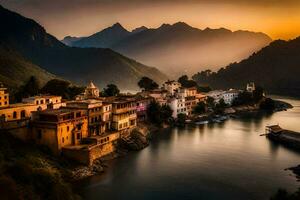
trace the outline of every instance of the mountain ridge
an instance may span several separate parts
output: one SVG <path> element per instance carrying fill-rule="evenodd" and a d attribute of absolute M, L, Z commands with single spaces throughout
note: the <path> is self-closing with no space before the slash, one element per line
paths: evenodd
<path fill-rule="evenodd" d="M 172 24 L 163 24 L 157 28 L 148 28 L 134 34 L 131 32 L 121 39 L 115 39 L 108 45 L 103 45 L 103 43 L 94 43 L 90 46 L 110 48 L 127 56 L 131 57 L 148 65 L 157 66 L 161 70 L 167 73 L 173 72 L 178 76 L 184 71 L 185 73 L 192 74 L 202 68 L 210 67 L 214 69 L 246 58 L 254 52 L 269 44 L 272 40 L 269 36 L 263 33 L 240 30 L 234 31 L 225 28 L 211 29 L 212 28 L 199 29 L 191 26 L 184 22 L 179 22 Z M 78 45 L 80 40 L 73 43 L 74 46 L 86 47 L 90 45 Z M 85 37 L 85 41 L 89 40 L 89 37 Z"/>
<path fill-rule="evenodd" d="M 194 75 L 193 77 L 199 84 L 208 84 L 215 88 L 227 88 L 236 87 L 243 88 L 249 82 L 253 82 L 265 88 L 269 93 L 274 94 L 296 96 L 300 97 L 300 82 L 299 78 L 300 70 L 298 63 L 300 63 L 300 37 L 288 41 L 280 40 L 275 40 L 267 46 L 238 63 L 233 63 L 215 72 L 207 71 L 203 71 Z"/>
<path fill-rule="evenodd" d="M 149 67 L 124 56 L 107 48 L 82 48 L 70 47 L 64 44 L 51 35 L 47 33 L 45 29 L 33 20 L 26 18 L 21 15 L 10 11 L 0 6 L 0 21 L 4 31 L 1 31 L 0 36 L 0 40 L 8 46 L 16 51 L 36 65 L 41 66 L 46 70 L 61 77 L 65 78 L 78 84 L 86 84 L 89 80 L 93 80 L 99 87 L 105 87 L 106 84 L 111 83 L 117 84 L 122 89 L 128 89 L 130 90 L 138 88 L 137 83 L 142 76 L 148 76 L 158 82 L 161 82 L 168 77 L 153 67 Z"/>

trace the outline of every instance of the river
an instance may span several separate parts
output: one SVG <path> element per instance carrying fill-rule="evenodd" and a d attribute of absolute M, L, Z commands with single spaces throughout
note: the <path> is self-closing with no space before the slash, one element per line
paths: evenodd
<path fill-rule="evenodd" d="M 122 199 L 138 200 L 145 199 L 153 200 L 168 199 L 184 200 L 189 199 L 207 199 L 216 200 L 220 199 L 253 200 L 268 199 L 279 188 L 284 188 L 290 191 L 294 191 L 300 186 L 292 172 L 283 169 L 300 164 L 300 153 L 273 143 L 260 134 L 264 133 L 265 125 L 279 123 L 283 128 L 300 131 L 300 100 L 286 99 L 280 99 L 292 104 L 294 108 L 289 110 L 272 114 L 255 114 L 236 119 L 230 119 L 223 123 L 194 126 L 188 126 L 184 128 L 175 128 L 163 131 L 154 137 L 149 147 L 137 152 L 133 152 L 124 157 L 111 161 L 109 168 L 103 175 L 92 177 L 84 183 L 83 199 L 98 200 L 103 199 L 107 200 Z"/>

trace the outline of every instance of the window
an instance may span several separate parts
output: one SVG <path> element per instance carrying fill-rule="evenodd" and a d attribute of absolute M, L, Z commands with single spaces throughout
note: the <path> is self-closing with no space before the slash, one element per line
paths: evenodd
<path fill-rule="evenodd" d="M 62 137 L 62 143 L 64 143 L 64 137 Z"/>
<path fill-rule="evenodd" d="M 77 139 L 80 139 L 80 133 L 77 133 Z"/>
<path fill-rule="evenodd" d="M 16 119 L 17 117 L 17 112 L 15 110 L 13 113 L 13 118 Z"/>
<path fill-rule="evenodd" d="M 39 103 L 38 99 L 36 102 L 37 106 Z"/>
<path fill-rule="evenodd" d="M 122 129 L 122 124 L 119 124 L 119 129 Z"/>
<path fill-rule="evenodd" d="M 4 99 L 7 99 L 7 96 L 4 96 Z"/>
<path fill-rule="evenodd" d="M 7 101 L 5 101 L 5 105 L 7 105 Z"/>
<path fill-rule="evenodd" d="M 22 110 L 21 113 L 21 118 L 25 118 L 25 110 Z"/>
<path fill-rule="evenodd" d="M 69 126 L 67 126 L 67 132 L 69 132 Z"/>
<path fill-rule="evenodd" d="M 44 104 L 44 102 L 45 101 L 41 100 L 41 104 Z"/>
<path fill-rule="evenodd" d="M 40 139 L 42 139 L 42 130 L 39 129 L 38 132 L 37 138 Z"/>

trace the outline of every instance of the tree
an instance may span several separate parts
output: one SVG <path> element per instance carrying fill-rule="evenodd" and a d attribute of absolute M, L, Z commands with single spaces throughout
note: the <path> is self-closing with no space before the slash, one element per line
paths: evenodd
<path fill-rule="evenodd" d="M 186 114 L 182 113 L 179 113 L 177 116 L 177 124 L 180 126 L 184 126 L 186 119 Z"/>
<path fill-rule="evenodd" d="M 169 105 L 163 105 L 161 108 L 161 112 L 160 110 L 162 120 L 166 122 L 171 118 L 172 118 L 172 115 L 173 111 L 170 107 Z"/>
<path fill-rule="evenodd" d="M 190 88 L 188 87 L 198 87 L 197 83 L 193 80 L 189 80 L 188 76 L 186 75 L 184 75 L 178 78 L 178 82 L 182 85 L 182 87 Z"/>
<path fill-rule="evenodd" d="M 274 99 L 273 101 L 271 98 L 266 98 L 265 100 L 260 103 L 260 109 L 267 110 L 274 110 L 276 106 L 275 105 Z"/>
<path fill-rule="evenodd" d="M 253 92 L 253 99 L 255 103 L 256 103 L 263 99 L 264 95 L 264 89 L 261 87 L 260 86 L 256 86 L 255 90 Z"/>
<path fill-rule="evenodd" d="M 198 102 L 196 106 L 194 108 L 193 112 L 196 114 L 201 114 L 205 112 L 206 110 L 206 104 L 205 103 L 201 101 L 202 102 Z"/>
<path fill-rule="evenodd" d="M 111 96 L 115 96 L 119 95 L 120 91 L 116 85 L 114 84 L 108 84 L 106 88 L 104 88 L 102 93 L 101 95 L 106 97 Z"/>
<path fill-rule="evenodd" d="M 224 100 L 223 98 L 221 99 L 220 99 L 218 103 L 215 105 L 215 110 L 214 108 L 215 113 L 222 114 L 223 114 L 225 109 L 227 105 Z"/>
<path fill-rule="evenodd" d="M 215 106 L 215 99 L 212 97 L 208 96 L 206 100 L 206 104 L 207 104 L 209 108 L 214 108 Z"/>
<path fill-rule="evenodd" d="M 232 104 L 234 106 L 246 105 L 254 103 L 253 102 L 253 98 L 252 94 L 246 91 L 241 92 L 239 93 L 237 98 L 235 99 L 234 100 Z"/>
<path fill-rule="evenodd" d="M 160 125 L 162 122 L 161 116 L 160 114 L 161 106 L 156 101 L 152 101 L 152 103 L 151 101 L 147 108 L 147 115 L 150 122 L 154 124 Z"/>
<path fill-rule="evenodd" d="M 138 86 L 143 89 L 147 91 L 155 89 L 157 89 L 159 86 L 156 82 L 151 79 L 147 77 L 142 77 L 140 81 L 138 82 Z"/>
<path fill-rule="evenodd" d="M 25 98 L 39 94 L 39 92 L 40 88 L 39 83 L 35 76 L 31 76 L 27 82 L 23 85 L 20 88 L 15 95 L 17 101 L 21 101 L 23 97 L 24 98 Z"/>
<path fill-rule="evenodd" d="M 71 83 L 67 81 L 58 79 L 53 79 L 49 81 L 45 84 L 45 86 L 41 89 L 41 93 L 55 95 L 63 96 L 61 97 L 69 100 L 75 98 L 76 95 L 78 95 L 84 91 L 84 87 L 80 87 L 73 85 L 71 85 Z"/>

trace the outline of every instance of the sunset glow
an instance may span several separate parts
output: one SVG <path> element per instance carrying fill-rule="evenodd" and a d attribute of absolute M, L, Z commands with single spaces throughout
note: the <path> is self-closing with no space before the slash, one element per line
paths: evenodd
<path fill-rule="evenodd" d="M 224 27 L 233 30 L 247 30 L 266 33 L 273 39 L 292 39 L 300 35 L 300 2 L 295 0 L 277 1 L 279 0 L 268 0 L 256 1 L 244 0 L 240 1 L 234 0 L 217 0 L 207 1 L 203 0 L 173 1 L 168 0 L 158 1 L 142 0 L 138 1 L 134 0 L 127 2 L 121 0 L 111 1 L 104 0 L 100 1 L 91 0 L 85 1 L 80 0 L 70 1 L 42 1 L 28 0 L 20 2 L 13 0 L 0 0 L 2 5 L 34 19 L 46 27 L 48 31 L 56 36 L 60 39 L 67 35 L 78 36 L 89 35 L 115 23 L 119 22 L 126 28 L 130 30 L 140 26 L 157 27 L 164 23 L 174 23 L 179 21 L 183 21 L 195 27 L 202 29 L 207 27 L 214 28 Z"/>

